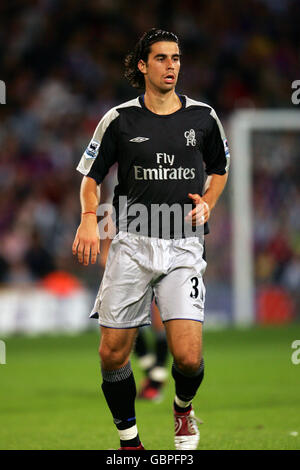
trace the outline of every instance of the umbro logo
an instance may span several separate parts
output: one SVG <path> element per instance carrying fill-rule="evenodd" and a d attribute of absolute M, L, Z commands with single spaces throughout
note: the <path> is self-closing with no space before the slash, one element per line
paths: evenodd
<path fill-rule="evenodd" d="M 139 143 L 149 140 L 149 138 L 143 137 L 137 137 L 129 140 L 131 141 L 129 142 Z"/>
<path fill-rule="evenodd" d="M 197 304 L 193 304 L 193 306 L 201 310 L 202 310 L 202 307 Z"/>

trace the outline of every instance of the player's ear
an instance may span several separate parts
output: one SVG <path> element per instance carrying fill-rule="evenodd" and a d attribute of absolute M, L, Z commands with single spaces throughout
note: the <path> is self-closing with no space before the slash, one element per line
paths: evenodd
<path fill-rule="evenodd" d="M 139 69 L 141 73 L 145 74 L 146 72 L 146 64 L 141 58 L 138 63 L 138 69 Z"/>

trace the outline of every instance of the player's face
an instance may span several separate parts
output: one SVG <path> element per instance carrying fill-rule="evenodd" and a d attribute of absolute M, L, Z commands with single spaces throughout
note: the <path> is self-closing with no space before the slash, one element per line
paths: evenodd
<path fill-rule="evenodd" d="M 162 41 L 154 43 L 151 47 L 147 63 L 140 61 L 139 64 L 139 69 L 144 73 L 146 89 L 149 87 L 158 89 L 161 92 L 167 92 L 175 88 L 178 78 L 180 67 L 180 52 L 177 43 L 173 42 Z"/>

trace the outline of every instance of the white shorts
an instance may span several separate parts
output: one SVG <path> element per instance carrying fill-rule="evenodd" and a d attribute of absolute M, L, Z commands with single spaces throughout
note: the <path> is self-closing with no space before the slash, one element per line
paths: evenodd
<path fill-rule="evenodd" d="M 115 328 L 131 328 L 151 324 L 151 303 L 154 295 L 163 322 L 174 319 L 189 319 L 204 322 L 205 287 L 202 278 L 206 268 L 206 262 L 203 258 L 203 245 L 198 237 L 193 237 L 181 239 L 168 239 L 152 238 L 120 231 L 112 241 L 109 252 L 105 270 L 98 294 L 90 317 L 99 318 L 99 325 Z"/>

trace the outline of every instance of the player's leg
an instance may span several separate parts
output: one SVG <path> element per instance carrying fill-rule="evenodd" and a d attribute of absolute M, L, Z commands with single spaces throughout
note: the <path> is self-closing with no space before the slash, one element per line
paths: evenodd
<path fill-rule="evenodd" d="M 134 406 L 136 394 L 135 383 L 129 359 L 138 327 L 144 325 L 150 324 L 150 306 L 153 293 L 150 283 L 152 273 L 141 269 L 135 256 L 139 251 L 139 239 L 120 232 L 111 243 L 104 274 L 92 313 L 93 317 L 98 315 L 102 333 L 100 348 L 103 382 L 102 388 L 116 425 L 119 432 L 122 448 L 138 447 L 140 442 L 137 432 Z"/>
<path fill-rule="evenodd" d="M 180 412 L 186 411 L 191 404 L 191 402 L 203 380 L 204 374 L 204 362 L 202 356 L 202 323 L 197 321 L 181 319 L 183 320 L 172 320 L 165 322 L 165 326 L 166 330 L 169 347 L 174 360 L 172 368 L 172 374 L 175 381 L 175 409 Z"/>
<path fill-rule="evenodd" d="M 174 359 L 172 367 L 172 373 L 175 383 L 174 416 L 175 422 L 175 447 L 179 450 L 192 450 L 197 448 L 200 436 L 196 421 L 200 421 L 195 416 L 192 407 L 192 401 L 198 390 L 202 382 L 204 375 L 204 364 L 202 356 L 202 323 L 191 320 L 171 320 L 165 323 L 169 347 Z"/>
<path fill-rule="evenodd" d="M 175 399 L 174 403 L 175 425 L 175 445 L 178 450 L 191 450 L 197 448 L 199 438 L 199 434 L 193 414 L 191 403 L 203 379 L 204 373 L 204 363 L 202 357 L 202 323 L 204 319 L 205 289 L 203 281 L 203 274 L 207 265 L 203 257 L 203 246 L 197 238 L 177 239 L 172 242 L 172 250 L 174 262 L 171 269 L 154 287 L 155 294 L 166 329 L 169 347 L 174 359 L 172 374 L 175 381 Z"/>
<path fill-rule="evenodd" d="M 114 422 L 118 430 L 121 448 L 135 448 L 141 446 L 136 424 L 135 409 L 136 387 L 134 378 L 130 362 L 130 356 L 138 328 L 120 329 L 101 327 L 101 338 L 99 352 L 101 360 L 102 379 L 103 377 L 102 389 L 108 405 L 112 414 Z"/>
<path fill-rule="evenodd" d="M 181 397 L 181 402 L 189 403 L 195 394 L 203 378 L 204 367 L 202 357 L 202 323 L 204 319 L 205 289 L 203 281 L 203 274 L 207 265 L 203 257 L 203 246 L 198 239 L 194 238 L 173 240 L 174 264 L 168 274 L 160 280 L 154 288 L 155 294 L 166 330 L 169 347 L 174 359 L 172 372 L 176 385 L 176 389 Z"/>

